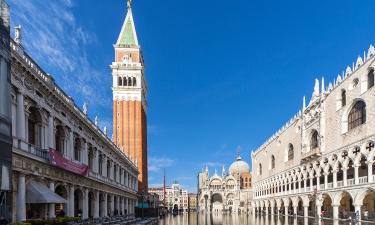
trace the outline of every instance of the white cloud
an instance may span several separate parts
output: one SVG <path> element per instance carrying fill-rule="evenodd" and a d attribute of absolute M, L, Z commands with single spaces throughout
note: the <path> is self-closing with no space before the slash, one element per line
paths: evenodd
<path fill-rule="evenodd" d="M 152 156 L 148 158 L 148 170 L 151 172 L 155 172 L 159 171 L 164 168 L 170 167 L 176 162 L 174 161 L 176 160 L 172 159 L 166 157 Z"/>
<path fill-rule="evenodd" d="M 104 71 L 109 68 L 98 68 L 90 62 L 88 51 L 96 42 L 96 35 L 78 23 L 73 11 L 74 6 L 71 0 L 55 0 L 51 1 L 39 0 L 30 1 L 20 0 L 9 0 L 11 11 L 11 26 L 22 25 L 23 45 L 26 51 L 46 72 L 51 74 L 66 93 L 71 96 L 76 100 L 78 99 L 81 104 L 86 100 L 89 104 L 89 108 L 94 112 L 110 108 L 112 104 L 112 99 L 109 90 L 111 83 L 111 78 L 107 79 L 103 79 Z M 106 121 L 112 118 L 105 118 Z"/>

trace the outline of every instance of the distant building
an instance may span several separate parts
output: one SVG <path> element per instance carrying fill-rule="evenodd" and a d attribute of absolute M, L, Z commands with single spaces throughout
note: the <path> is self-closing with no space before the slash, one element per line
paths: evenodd
<path fill-rule="evenodd" d="M 239 154 L 236 159 L 229 168 L 229 173 L 227 174 L 223 166 L 221 176 L 218 175 L 216 169 L 214 175 L 210 176 L 207 166 L 198 176 L 198 211 L 220 212 L 224 211 L 231 212 L 249 212 L 252 198 L 252 178 L 248 163 L 246 163 Z"/>
<path fill-rule="evenodd" d="M 188 211 L 196 211 L 197 209 L 197 194 L 195 193 L 189 193 L 188 196 Z"/>
<path fill-rule="evenodd" d="M 187 190 L 183 189 L 181 185 L 176 182 L 174 182 L 171 187 L 166 187 L 165 192 L 165 197 L 164 194 L 164 188 L 162 187 L 157 187 L 149 188 L 148 191 L 151 194 L 155 193 L 158 194 L 160 203 L 164 206 L 169 210 L 173 210 L 188 211 L 188 194 Z"/>

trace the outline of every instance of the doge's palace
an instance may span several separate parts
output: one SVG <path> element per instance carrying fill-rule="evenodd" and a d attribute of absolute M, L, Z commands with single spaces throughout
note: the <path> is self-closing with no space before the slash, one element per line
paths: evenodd
<path fill-rule="evenodd" d="M 303 216 L 321 216 L 321 212 L 324 211 L 323 216 L 336 219 L 341 218 L 347 218 L 357 212 L 360 216 L 375 217 L 374 207 L 375 201 L 374 177 L 375 167 L 374 163 L 375 119 L 375 90 L 374 86 L 375 50 L 372 44 L 368 50 L 354 62 L 352 66 L 348 66 L 334 81 L 326 85 L 324 79 L 315 81 L 314 88 L 310 102 L 303 99 L 301 110 L 254 152 L 252 153 L 253 179 L 253 190 L 252 213 L 283 214 L 295 214 Z"/>

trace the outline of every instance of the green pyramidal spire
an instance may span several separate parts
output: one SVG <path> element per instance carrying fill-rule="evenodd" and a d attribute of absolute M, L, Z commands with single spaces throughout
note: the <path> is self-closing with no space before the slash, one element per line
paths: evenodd
<path fill-rule="evenodd" d="M 128 3 L 128 11 L 124 22 L 121 30 L 120 34 L 116 43 L 117 46 L 138 46 L 138 41 L 135 28 L 133 17 L 132 15 L 131 4 Z"/>

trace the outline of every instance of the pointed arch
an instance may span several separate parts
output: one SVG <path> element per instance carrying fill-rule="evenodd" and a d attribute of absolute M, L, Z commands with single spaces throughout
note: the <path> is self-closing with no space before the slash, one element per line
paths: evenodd
<path fill-rule="evenodd" d="M 360 100 L 358 100 L 354 105 L 350 111 L 348 117 L 348 129 L 349 131 L 365 123 L 366 121 L 366 105 L 364 101 Z"/>

